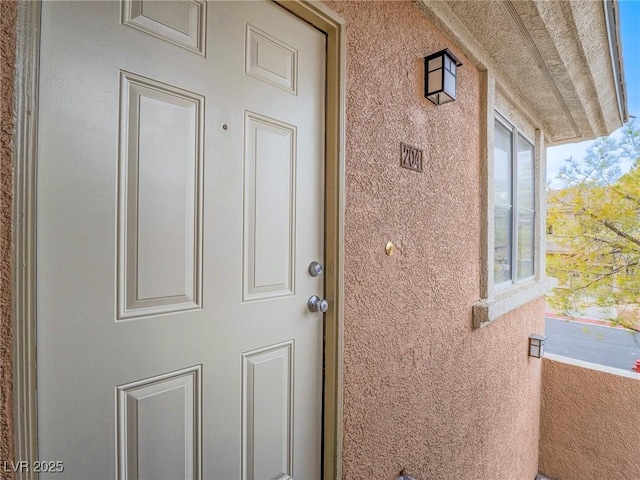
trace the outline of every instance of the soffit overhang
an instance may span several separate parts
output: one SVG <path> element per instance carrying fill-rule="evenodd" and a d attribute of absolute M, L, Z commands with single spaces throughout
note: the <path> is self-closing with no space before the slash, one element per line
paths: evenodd
<path fill-rule="evenodd" d="M 587 140 L 611 133 L 628 119 L 626 103 L 618 25 L 617 2 L 608 0 L 526 1 L 501 0 L 497 1 L 467 0 L 437 1 L 424 0 L 418 4 L 422 9 L 481 70 L 491 70 L 495 75 L 497 87 L 543 129 L 548 145 L 552 145 Z"/>

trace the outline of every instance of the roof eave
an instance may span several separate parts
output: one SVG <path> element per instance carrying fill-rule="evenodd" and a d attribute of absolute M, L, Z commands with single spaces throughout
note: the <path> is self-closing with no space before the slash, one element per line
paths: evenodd
<path fill-rule="evenodd" d="M 520 109 L 536 128 L 541 128 L 548 146 L 589 140 L 612 133 L 628 119 L 619 29 L 617 0 L 546 2 L 542 0 L 504 0 L 493 2 L 416 0 L 418 5 L 470 60 L 479 70 L 489 71 L 496 84 L 512 104 Z"/>

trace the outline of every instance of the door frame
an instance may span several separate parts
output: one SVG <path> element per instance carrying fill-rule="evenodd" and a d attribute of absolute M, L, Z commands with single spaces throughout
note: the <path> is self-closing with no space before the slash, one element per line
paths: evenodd
<path fill-rule="evenodd" d="M 28 461 L 31 466 L 38 460 L 38 429 L 36 359 L 37 295 L 36 206 L 37 182 L 36 174 L 37 147 L 39 58 L 41 11 L 41 0 L 26 1 L 19 1 L 16 41 L 15 110 L 16 126 L 13 157 L 14 175 L 14 298 L 13 384 L 14 460 Z M 316 0 L 272 0 L 327 35 L 325 146 L 325 295 L 332 307 L 325 315 L 324 343 L 323 415 L 322 466 L 324 480 L 342 479 L 343 351 L 344 286 L 345 100 L 345 47 L 346 41 L 345 22 L 334 12 Z M 17 472 L 16 480 L 34 480 L 39 477 L 33 472 Z"/>

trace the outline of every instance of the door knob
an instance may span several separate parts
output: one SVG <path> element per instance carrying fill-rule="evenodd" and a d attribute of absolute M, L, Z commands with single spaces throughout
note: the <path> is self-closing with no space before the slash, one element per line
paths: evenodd
<path fill-rule="evenodd" d="M 312 277 L 316 277 L 322 274 L 324 269 L 323 268 L 322 264 L 316 261 L 313 261 L 309 266 L 309 273 Z"/>
<path fill-rule="evenodd" d="M 316 295 L 314 295 L 308 299 L 308 307 L 309 311 L 314 312 L 319 311 L 323 313 L 327 312 L 329 305 L 328 301 L 325 299 L 321 299 Z"/>

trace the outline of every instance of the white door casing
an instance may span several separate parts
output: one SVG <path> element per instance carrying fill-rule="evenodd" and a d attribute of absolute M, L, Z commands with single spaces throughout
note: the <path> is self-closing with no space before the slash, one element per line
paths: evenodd
<path fill-rule="evenodd" d="M 323 292 L 323 278 L 308 275 L 309 262 L 324 259 L 325 35 L 278 6 L 267 2 L 184 2 L 147 3 L 89 2 L 44 2 L 42 10 L 38 176 L 38 395 L 40 459 L 64 461 L 65 478 L 320 478 L 322 422 L 322 316 L 307 311 L 307 298 Z"/>

